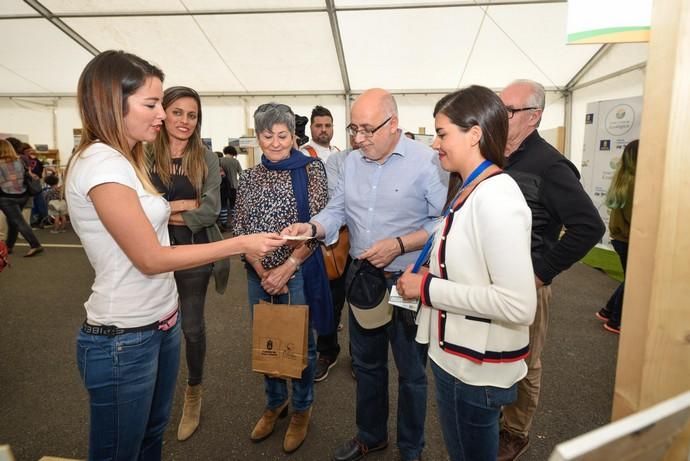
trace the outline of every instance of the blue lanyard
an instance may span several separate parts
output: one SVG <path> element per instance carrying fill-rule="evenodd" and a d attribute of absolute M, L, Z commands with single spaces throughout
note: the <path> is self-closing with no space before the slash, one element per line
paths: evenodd
<path fill-rule="evenodd" d="M 465 181 L 464 181 L 457 194 L 449 204 L 443 215 L 443 218 L 447 217 L 455 202 L 464 189 L 492 164 L 489 160 L 484 160 L 479 166 L 475 168 Z M 434 233 L 432 233 L 422 249 L 412 269 L 412 273 L 418 273 L 418 272 L 422 265 L 428 261 L 434 239 Z"/>

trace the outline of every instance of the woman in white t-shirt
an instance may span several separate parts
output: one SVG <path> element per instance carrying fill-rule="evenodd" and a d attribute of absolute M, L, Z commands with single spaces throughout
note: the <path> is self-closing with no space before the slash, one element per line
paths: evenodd
<path fill-rule="evenodd" d="M 73 226 L 95 271 L 92 293 L 85 304 L 86 318 L 77 339 L 77 360 L 81 376 L 90 397 L 90 418 L 89 460 L 160 459 L 164 432 L 169 418 L 179 364 L 180 332 L 177 320 L 178 296 L 172 271 L 194 267 L 242 252 L 253 258 L 262 257 L 286 242 L 275 234 L 257 234 L 201 245 L 170 247 L 167 227 L 171 208 L 150 183 L 141 142 L 154 141 L 166 114 L 161 106 L 163 72 L 139 57 L 120 51 L 106 51 L 95 57 L 84 69 L 78 84 L 78 100 L 83 127 L 81 142 L 70 160 L 66 173 L 66 197 Z"/>
<path fill-rule="evenodd" d="M 414 274 L 409 267 L 396 284 L 400 294 L 406 298 L 420 298 L 421 306 L 417 318 L 417 342 L 429 344 L 428 352 L 435 379 L 440 424 L 451 461 L 493 461 L 497 458 L 500 406 L 512 403 L 517 397 L 516 383 L 525 376 L 527 369 L 524 359 L 528 352 L 528 331 L 536 310 L 536 296 L 530 252 L 531 212 L 516 182 L 501 170 L 508 131 L 508 113 L 497 95 L 486 87 L 472 86 L 446 96 L 437 103 L 434 112 L 437 137 L 432 146 L 437 150 L 442 167 L 452 174 L 445 214 L 437 230 L 425 248 L 430 256 L 428 269 Z"/>

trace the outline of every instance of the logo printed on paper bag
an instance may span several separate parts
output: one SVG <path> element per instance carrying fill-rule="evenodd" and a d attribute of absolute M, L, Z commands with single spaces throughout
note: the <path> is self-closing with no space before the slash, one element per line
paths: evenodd
<path fill-rule="evenodd" d="M 278 352 L 274 350 L 274 340 L 271 338 L 262 338 L 261 342 L 264 346 L 261 350 L 260 352 L 262 356 L 270 356 L 274 357 L 278 356 Z"/>

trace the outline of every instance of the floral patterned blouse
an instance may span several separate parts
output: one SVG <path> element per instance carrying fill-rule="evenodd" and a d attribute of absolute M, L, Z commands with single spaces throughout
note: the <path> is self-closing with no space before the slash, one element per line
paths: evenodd
<path fill-rule="evenodd" d="M 299 221 L 295 196 L 293 191 L 290 171 L 284 170 L 279 171 L 269 170 L 260 164 L 252 168 L 244 170 L 240 175 L 235 212 L 234 235 L 245 235 L 264 232 L 279 232 L 289 225 Z M 320 161 L 313 161 L 307 165 L 309 206 L 311 216 L 315 215 L 326 206 L 328 198 L 328 185 L 324 164 Z M 262 260 L 263 268 L 271 269 L 282 265 L 292 253 L 292 249 L 287 246 L 282 246 Z M 318 241 L 311 240 L 306 243 L 312 249 L 318 246 Z"/>

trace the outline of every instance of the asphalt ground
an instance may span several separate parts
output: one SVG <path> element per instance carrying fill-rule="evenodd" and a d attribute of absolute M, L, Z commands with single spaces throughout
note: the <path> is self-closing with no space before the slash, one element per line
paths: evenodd
<path fill-rule="evenodd" d="M 17 245 L 11 267 L 0 274 L 0 444 L 10 443 L 17 461 L 36 460 L 46 455 L 85 459 L 87 454 L 88 424 L 88 396 L 81 383 L 75 361 L 75 336 L 84 316 L 83 303 L 89 295 L 93 272 L 73 232 L 54 235 L 44 229 L 36 233 L 47 250 L 34 258 L 22 258 L 28 247 Z M 355 433 L 354 412 L 355 382 L 351 376 L 347 344 L 347 324 L 339 336 L 343 352 L 326 381 L 316 384 L 316 397 L 309 435 L 301 449 L 289 456 L 282 452 L 282 440 L 289 418 L 280 421 L 273 436 L 256 445 L 249 440 L 249 435 L 264 406 L 262 377 L 250 370 L 251 331 L 244 270 L 239 260 L 233 258 L 229 288 L 224 296 L 209 288 L 206 309 L 208 345 L 201 426 L 187 442 L 177 442 L 176 431 L 181 412 L 186 373 L 184 361 L 181 368 L 171 421 L 165 436 L 163 460 L 330 460 L 333 449 Z M 618 337 L 604 331 L 594 315 L 618 284 L 599 271 L 577 263 L 573 268 L 558 277 L 554 284 L 549 334 L 543 358 L 543 391 L 531 438 L 531 448 L 521 461 L 545 461 L 556 444 L 603 425 L 609 421 L 614 383 Z M 429 393 L 424 460 L 447 460 L 438 420 L 432 374 L 429 369 Z M 397 407 L 397 378 L 391 356 L 389 437 L 391 442 L 387 450 L 367 455 L 366 460 L 399 460 L 395 441 L 395 415 Z"/>

